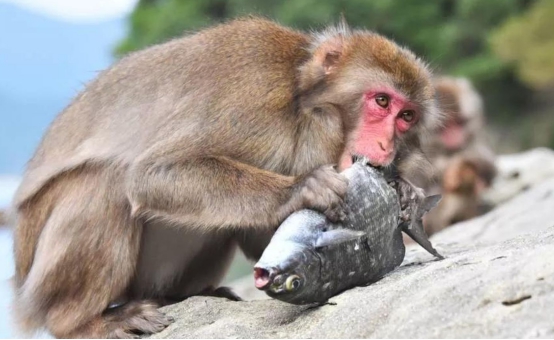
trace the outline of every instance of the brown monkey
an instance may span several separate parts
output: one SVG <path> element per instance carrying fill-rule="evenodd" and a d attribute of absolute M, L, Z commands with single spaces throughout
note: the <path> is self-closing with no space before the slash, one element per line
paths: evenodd
<path fill-rule="evenodd" d="M 496 173 L 496 168 L 494 164 L 494 155 L 486 140 L 483 107 L 482 99 L 472 85 L 468 79 L 443 76 L 436 78 L 434 82 L 439 106 L 445 116 L 445 123 L 426 139 L 423 147 L 429 159 L 435 168 L 435 174 L 423 186 L 429 194 L 442 192 L 443 198 L 436 209 L 431 212 L 425 221 L 427 233 L 431 234 L 455 222 L 471 218 L 480 214 L 480 195 L 484 188 L 490 185 Z M 474 187 L 466 188 L 467 184 Z"/>
<path fill-rule="evenodd" d="M 442 177 L 442 199 L 437 208 L 429 212 L 424 221 L 427 234 L 433 234 L 452 224 L 472 218 L 485 212 L 487 208 L 481 201 L 481 195 L 484 189 L 491 185 L 492 178 L 483 176 L 484 173 L 493 173 L 495 169 L 485 169 L 484 166 L 489 166 L 492 164 L 482 162 L 482 160 L 469 158 L 468 156 L 459 156 L 453 158 L 448 164 Z"/>
<path fill-rule="evenodd" d="M 423 139 L 423 149 L 436 170 L 436 175 L 426 186 L 431 187 L 440 185 L 442 175 L 451 160 L 455 157 L 466 156 L 476 161 L 488 164 L 482 168 L 494 169 L 494 160 L 495 156 L 487 141 L 483 103 L 480 96 L 468 79 L 443 76 L 435 78 L 434 82 L 439 106 L 444 115 L 444 124 L 439 127 L 427 138 Z M 488 181 L 488 177 L 494 177 L 494 173 L 485 172 L 481 174 Z"/>
<path fill-rule="evenodd" d="M 157 303 L 214 291 L 225 272 L 237 244 L 249 257 L 258 258 L 279 222 L 299 208 L 313 208 L 324 212 L 331 219 L 340 219 L 342 199 L 348 183 L 331 164 L 347 165 L 352 153 L 364 154 L 376 165 L 390 165 L 404 140 L 432 127 L 436 120 L 434 92 L 427 67 L 407 50 L 372 32 L 349 30 L 345 25 L 309 36 L 261 19 L 238 20 L 129 55 L 100 75 L 56 118 L 31 161 L 14 200 L 19 213 L 15 237 L 16 273 L 16 311 L 21 324 L 31 329 L 44 326 L 56 337 L 129 337 L 138 332 L 158 332 L 171 321 L 156 309 Z"/>

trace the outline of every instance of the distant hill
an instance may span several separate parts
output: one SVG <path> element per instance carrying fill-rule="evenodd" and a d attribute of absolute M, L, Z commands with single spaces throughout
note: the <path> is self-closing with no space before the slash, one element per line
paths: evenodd
<path fill-rule="evenodd" d="M 0 116 L 2 120 L 0 127 L 0 173 L 21 174 L 27 161 L 32 154 L 44 131 L 54 117 L 87 82 L 95 76 L 97 72 L 109 66 L 112 61 L 111 51 L 116 42 L 125 35 L 125 23 L 124 18 L 91 24 L 77 24 L 57 21 L 26 10 L 8 3 L 0 3 Z"/>

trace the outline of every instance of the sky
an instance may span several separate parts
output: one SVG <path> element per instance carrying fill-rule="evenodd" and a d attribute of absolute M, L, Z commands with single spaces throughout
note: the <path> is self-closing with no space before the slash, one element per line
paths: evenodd
<path fill-rule="evenodd" d="M 137 0 L 0 0 L 0 115 L 4 124 L 0 124 L 0 174 L 21 175 L 28 160 L 32 155 L 44 132 L 52 120 L 90 80 L 114 61 L 112 51 L 119 41 L 124 38 L 128 29 L 127 15 L 131 12 Z M 0 184 L 0 195 L 5 190 Z"/>
<path fill-rule="evenodd" d="M 75 23 L 92 23 L 117 18 L 130 13 L 138 0 L 0 0 L 0 3 L 3 2 L 11 3 L 31 11 L 59 20 Z"/>

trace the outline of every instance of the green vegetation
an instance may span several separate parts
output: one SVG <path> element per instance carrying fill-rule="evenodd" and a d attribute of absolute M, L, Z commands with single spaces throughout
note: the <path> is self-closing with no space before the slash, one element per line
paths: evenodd
<path fill-rule="evenodd" d="M 336 22 L 342 14 L 351 26 L 375 30 L 412 49 L 427 60 L 437 72 L 465 76 L 471 79 L 485 98 L 489 120 L 497 125 L 504 126 L 512 125 L 529 126 L 534 124 L 521 124 L 522 119 L 531 119 L 532 114 L 522 116 L 522 112 L 545 112 L 543 108 L 536 109 L 535 94 L 549 89 L 554 81 L 554 23 L 551 19 L 554 15 L 554 1 L 548 0 L 320 0 L 270 0 L 140 0 L 130 19 L 130 30 L 127 38 L 121 42 L 115 51 L 116 55 L 121 55 L 230 18 L 252 14 L 265 16 L 299 29 L 316 29 Z M 522 131 L 521 136 L 532 134 L 532 131 Z"/>
<path fill-rule="evenodd" d="M 552 19 L 554 15 L 554 1 L 546 0 L 540 0 L 530 10 L 520 16 L 511 18 L 494 33 L 491 40 L 493 49 L 502 60 L 513 63 L 519 78 L 528 85 L 536 89 L 548 88 L 554 84 L 554 25 Z"/>

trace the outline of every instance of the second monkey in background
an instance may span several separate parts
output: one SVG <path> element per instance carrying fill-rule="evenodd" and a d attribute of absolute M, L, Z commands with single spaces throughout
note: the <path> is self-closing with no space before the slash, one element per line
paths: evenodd
<path fill-rule="evenodd" d="M 454 223 L 474 217 L 484 212 L 485 208 L 481 201 L 481 194 L 490 185 L 496 174 L 495 155 L 488 143 L 485 126 L 484 107 L 482 98 L 468 79 L 444 76 L 436 78 L 434 82 L 438 101 L 441 110 L 445 116 L 444 125 L 436 130 L 430 137 L 422 140 L 424 152 L 435 168 L 434 176 L 419 179 L 415 181 L 424 187 L 428 194 L 442 193 L 443 197 L 437 208 L 430 212 L 425 219 L 425 226 L 428 234 L 432 234 Z"/>

